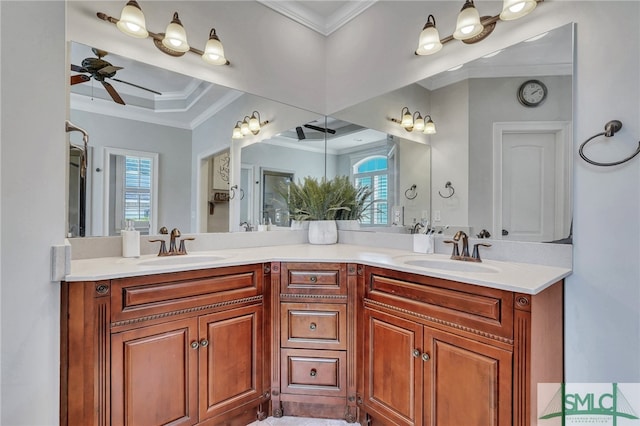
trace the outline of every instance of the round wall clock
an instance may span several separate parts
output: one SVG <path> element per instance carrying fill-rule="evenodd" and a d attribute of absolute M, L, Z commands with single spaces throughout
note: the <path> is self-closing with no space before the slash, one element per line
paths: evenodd
<path fill-rule="evenodd" d="M 518 99 L 521 104 L 528 107 L 535 107 L 541 104 L 545 99 L 547 95 L 547 87 L 541 81 L 537 80 L 528 80 L 521 85 L 518 90 Z"/>

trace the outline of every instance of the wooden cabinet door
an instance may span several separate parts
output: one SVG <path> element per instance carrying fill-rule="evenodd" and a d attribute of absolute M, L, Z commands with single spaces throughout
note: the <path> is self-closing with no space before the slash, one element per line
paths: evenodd
<path fill-rule="evenodd" d="M 365 307 L 364 312 L 364 390 L 363 401 L 366 409 L 383 424 L 406 425 L 422 425 L 422 412 L 423 362 L 421 358 L 423 342 L 423 325 Z"/>
<path fill-rule="evenodd" d="M 445 332 L 425 327 L 425 340 L 426 352 L 430 359 L 424 363 L 425 385 L 424 403 L 425 419 L 424 424 L 430 426 L 456 426 L 463 425 L 474 426 L 504 426 L 511 425 L 512 419 L 511 403 L 512 357 L 511 352 Z"/>
<path fill-rule="evenodd" d="M 197 330 L 197 319 L 193 318 L 139 328 L 114 334 L 111 341 L 111 376 L 112 426 L 153 426 L 170 424 L 174 426 L 192 425 L 198 423 L 197 402 L 198 361 Z"/>
<path fill-rule="evenodd" d="M 199 409 L 201 421 L 238 407 L 262 396 L 263 392 L 262 386 L 263 330 L 262 317 L 263 309 L 262 305 L 255 305 L 206 315 L 199 317 L 200 358 L 199 362 L 200 374 Z"/>

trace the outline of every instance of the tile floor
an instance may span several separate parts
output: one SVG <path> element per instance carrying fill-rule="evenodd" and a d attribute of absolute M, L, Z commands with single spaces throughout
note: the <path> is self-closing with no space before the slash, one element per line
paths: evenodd
<path fill-rule="evenodd" d="M 343 420 L 314 419 L 310 418 L 292 417 L 283 416 L 282 418 L 278 418 L 270 417 L 262 421 L 256 421 L 247 426 L 360 426 L 359 423 L 352 423 L 350 424 Z"/>

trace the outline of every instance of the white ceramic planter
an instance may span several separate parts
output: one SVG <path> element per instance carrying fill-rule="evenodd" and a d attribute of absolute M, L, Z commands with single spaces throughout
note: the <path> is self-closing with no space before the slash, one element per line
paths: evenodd
<path fill-rule="evenodd" d="M 333 244 L 337 243 L 338 237 L 336 221 L 332 220 L 323 220 L 319 221 L 309 221 L 309 232 L 308 236 L 310 244 Z"/>

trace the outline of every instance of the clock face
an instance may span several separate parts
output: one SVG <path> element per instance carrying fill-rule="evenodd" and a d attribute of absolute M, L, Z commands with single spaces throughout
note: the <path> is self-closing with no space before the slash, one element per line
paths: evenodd
<path fill-rule="evenodd" d="M 537 80 L 529 80 L 522 84 L 519 89 L 518 94 L 518 99 L 522 105 L 531 107 L 540 105 L 546 97 L 547 93 L 547 89 L 545 85 L 541 82 Z"/>

